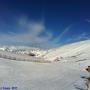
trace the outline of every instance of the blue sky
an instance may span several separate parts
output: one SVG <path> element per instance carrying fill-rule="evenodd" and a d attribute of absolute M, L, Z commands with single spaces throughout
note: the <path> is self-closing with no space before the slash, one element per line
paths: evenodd
<path fill-rule="evenodd" d="M 22 45 L 38 47 L 44 48 L 48 48 L 57 47 L 65 44 L 74 42 L 84 40 L 90 39 L 90 1 L 88 0 L 0 0 L 0 45 L 5 45 L 3 44 L 10 45 Z"/>

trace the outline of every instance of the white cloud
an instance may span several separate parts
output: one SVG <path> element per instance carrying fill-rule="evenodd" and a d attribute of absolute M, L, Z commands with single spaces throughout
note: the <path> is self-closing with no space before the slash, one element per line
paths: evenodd
<path fill-rule="evenodd" d="M 89 35 L 89 33 L 83 32 L 84 33 L 80 33 L 82 34 L 78 36 L 77 39 L 77 40 L 88 39 L 90 38 Z"/>
<path fill-rule="evenodd" d="M 54 43 L 55 41 L 56 43 L 62 39 L 66 33 L 69 33 L 67 32 L 71 29 L 72 25 L 72 24 L 68 26 L 63 30 L 63 31 L 58 37 L 54 39 Z"/>
<path fill-rule="evenodd" d="M 53 36 L 54 33 L 53 33 L 48 30 L 47 29 L 43 23 L 43 21 L 31 21 L 27 18 L 23 17 L 23 18 L 18 19 L 18 21 L 15 25 L 15 29 L 21 31 L 18 33 L 10 32 L 7 34 L 0 34 L 0 42 L 6 42 L 13 43 L 11 42 L 18 43 L 19 43 L 19 46 L 21 42 L 21 45 L 24 43 L 37 46 L 44 48 L 49 48 L 56 47 L 60 45 L 60 42 L 58 45 L 58 43 L 62 38 L 70 29 L 72 25 L 70 25 L 64 29 L 64 31 L 58 36 L 53 38 L 54 34 Z"/>
<path fill-rule="evenodd" d="M 17 44 L 17 42 L 21 43 L 19 42 L 24 43 L 28 43 L 35 44 L 46 45 L 50 40 L 51 38 L 52 40 L 53 34 L 51 32 L 47 31 L 43 23 L 41 22 L 43 21 L 30 21 L 26 18 L 23 18 L 19 19 L 17 23 L 19 23 L 15 25 L 15 29 L 20 30 L 20 33 L 16 33 L 10 32 L 7 34 L 0 34 L 0 41 L 4 41 L 3 42 L 7 41 L 12 42 L 16 42 Z"/>
<path fill-rule="evenodd" d="M 68 43 L 69 42 L 74 42 L 83 40 L 87 40 L 90 39 L 90 33 L 82 32 L 82 33 L 78 35 L 71 38 L 68 38 L 66 42 Z"/>
<path fill-rule="evenodd" d="M 65 28 L 62 33 L 58 36 L 53 38 L 54 34 L 55 33 L 53 33 L 48 30 L 47 29 L 43 23 L 43 21 L 32 21 L 27 18 L 24 17 L 19 19 L 18 20 L 14 27 L 16 28 L 14 29 L 21 31 L 18 33 L 10 32 L 7 34 L 0 34 L 0 42 L 7 42 L 12 43 L 12 42 L 21 44 L 21 45 L 26 44 L 28 44 L 36 46 L 43 48 L 49 48 L 56 47 L 60 45 L 59 41 L 66 35 L 69 30 L 71 30 L 72 24 Z"/>
<path fill-rule="evenodd" d="M 49 48 L 54 48 L 52 47 L 56 48 L 54 47 L 60 47 L 61 44 L 62 46 L 62 41 L 60 44 L 60 40 L 67 34 L 70 29 L 71 31 L 71 28 L 73 24 L 71 24 L 65 28 L 62 33 L 59 33 L 61 34 L 56 37 L 52 38 L 49 39 L 52 39 L 45 44 L 43 44 L 43 46 Z M 48 35 L 52 37 L 52 35 L 50 32 L 51 35 Z"/>
<path fill-rule="evenodd" d="M 90 19 L 85 19 L 85 21 L 90 23 Z"/>

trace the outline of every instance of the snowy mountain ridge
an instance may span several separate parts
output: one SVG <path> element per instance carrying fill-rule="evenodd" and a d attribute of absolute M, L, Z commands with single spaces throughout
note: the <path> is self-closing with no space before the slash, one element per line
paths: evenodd
<path fill-rule="evenodd" d="M 89 53 L 90 53 L 90 40 L 84 40 L 86 41 L 82 41 L 70 44 L 65 45 L 58 48 L 54 48 L 46 50 L 45 50 L 38 48 L 29 47 L 21 46 L 0 46 L 0 51 L 4 51 L 11 52 L 16 54 L 29 55 L 31 56 L 44 58 L 45 60 L 52 61 L 58 61 L 62 59 L 62 58 L 73 57 L 78 56 L 79 54 L 79 56 L 83 54 L 83 55 Z"/>
<path fill-rule="evenodd" d="M 48 51 L 38 48 L 31 47 L 19 46 L 0 46 L 0 51 L 5 51 L 14 53 L 19 54 L 30 55 L 31 54 L 36 57 L 40 57 L 47 53 Z"/>
<path fill-rule="evenodd" d="M 49 59 L 47 60 L 53 61 L 58 58 L 59 59 L 65 58 L 68 57 L 75 56 L 83 54 L 87 54 L 90 53 L 90 40 L 86 40 L 84 41 L 78 42 L 66 45 L 63 46 L 59 48 L 57 48 L 53 50 L 44 56 L 44 58 Z"/>

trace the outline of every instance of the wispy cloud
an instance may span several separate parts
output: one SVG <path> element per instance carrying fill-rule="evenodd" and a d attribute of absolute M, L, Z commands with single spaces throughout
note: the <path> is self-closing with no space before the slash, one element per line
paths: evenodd
<path fill-rule="evenodd" d="M 90 38 L 90 33 L 82 32 L 82 33 L 71 38 L 68 38 L 66 42 L 66 43 L 79 41 L 85 40 L 89 40 Z"/>
<path fill-rule="evenodd" d="M 26 18 L 21 18 L 21 20 L 20 18 L 15 26 L 15 29 L 22 31 L 23 32 L 17 33 L 12 32 L 14 31 L 7 33 L 9 34 L 0 34 L 0 41 L 6 42 L 5 41 L 11 42 L 22 43 L 27 43 L 31 44 L 29 43 L 38 45 L 41 44 L 39 45 L 44 44 L 46 44 L 48 41 L 49 43 L 49 41 L 53 36 L 52 32 L 46 30 L 46 29 L 42 21 L 31 21 Z"/>
<path fill-rule="evenodd" d="M 17 19 L 17 23 L 15 23 L 14 28 L 16 30 L 18 30 L 18 32 L 13 31 L 15 32 L 12 31 L 14 30 L 11 30 L 7 33 L 0 33 L 0 43 L 5 42 L 3 43 L 7 42 L 5 43 L 11 43 L 11 44 L 13 43 L 17 45 L 17 44 L 22 45 L 31 45 L 42 48 L 51 48 L 60 46 L 62 43 L 62 42 L 60 44 L 60 40 L 61 42 L 64 36 L 66 36 L 67 33 L 71 30 L 73 29 L 71 29 L 73 25 L 74 24 L 71 24 L 66 27 L 65 28 L 57 37 L 54 37 L 54 32 L 49 31 L 48 28 L 46 28 L 42 20 L 41 21 L 37 21 L 29 20 L 28 18 L 24 17 L 22 18 Z M 66 39 L 66 43 L 74 41 L 78 41 L 84 39 L 89 39 L 90 37 L 89 38 L 90 34 L 89 36 L 88 34 L 84 32 L 74 38 L 68 38 Z M 6 26 L 5 28 L 7 28 Z"/>
<path fill-rule="evenodd" d="M 48 42 L 47 47 L 53 48 L 54 47 L 61 47 L 59 46 L 63 44 L 64 43 L 60 41 L 64 38 L 62 37 L 66 37 L 64 36 L 70 31 L 72 26 L 74 25 L 72 24 L 68 25 L 63 31 L 64 32 L 62 32 L 56 37 L 50 41 Z"/>
<path fill-rule="evenodd" d="M 85 19 L 85 21 L 90 23 L 90 19 Z"/>
<path fill-rule="evenodd" d="M 18 33 L 13 32 L 13 30 L 12 30 L 6 34 L 5 33 L 1 34 L 0 35 L 0 42 L 4 42 L 15 43 L 17 44 L 18 42 L 20 46 L 21 43 L 21 45 L 25 44 L 28 45 L 32 45 L 43 48 L 49 48 L 56 47 L 60 45 L 60 42 L 59 42 L 70 29 L 71 29 L 72 25 L 70 25 L 63 30 L 63 31 L 59 36 L 55 37 L 54 38 L 54 33 L 49 31 L 49 29 L 48 31 L 43 22 L 44 21 L 34 21 L 27 19 L 29 18 L 24 17 L 23 18 L 19 18 L 17 22 L 14 26 L 16 30 L 21 31 Z"/>
<path fill-rule="evenodd" d="M 89 39 L 90 39 L 90 34 L 85 32 L 82 33 L 78 36 L 77 36 L 76 40 L 85 40 L 86 38 L 86 40 Z"/>
<path fill-rule="evenodd" d="M 68 25 L 65 29 L 64 29 L 62 33 L 60 33 L 60 35 L 56 38 L 54 40 L 55 43 L 58 43 L 64 36 L 65 35 L 68 33 L 71 28 L 73 24 Z"/>

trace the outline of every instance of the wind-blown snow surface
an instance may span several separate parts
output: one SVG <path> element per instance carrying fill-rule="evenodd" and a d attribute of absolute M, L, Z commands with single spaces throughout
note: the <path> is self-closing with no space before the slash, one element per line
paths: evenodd
<path fill-rule="evenodd" d="M 87 41 L 80 42 L 73 44 L 67 45 L 63 47 L 56 49 L 56 51 L 53 51 L 47 54 L 45 58 L 49 59 L 49 60 L 53 59 L 53 60 L 57 57 L 62 57 L 60 56 L 64 57 L 59 59 L 61 60 L 58 62 L 46 63 L 28 62 L 22 61 L 18 61 L 6 59 L 1 58 L 0 61 L 0 87 L 9 87 L 16 86 L 17 88 L 17 90 L 90 90 L 85 84 L 87 82 L 81 77 L 90 77 L 90 74 L 84 69 L 88 66 L 90 66 L 90 42 L 89 40 Z"/>

